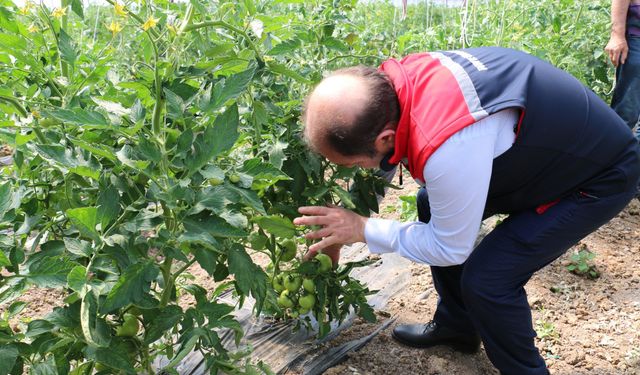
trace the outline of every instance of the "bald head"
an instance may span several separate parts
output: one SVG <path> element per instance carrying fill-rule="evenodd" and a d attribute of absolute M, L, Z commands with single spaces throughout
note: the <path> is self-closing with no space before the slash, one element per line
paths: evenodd
<path fill-rule="evenodd" d="M 325 79 L 315 88 L 307 99 L 304 123 L 305 123 L 305 134 L 310 144 L 320 146 L 326 142 L 325 135 L 334 128 L 347 128 L 356 121 L 359 114 L 368 102 L 368 89 L 362 77 L 343 74 L 335 74 Z"/>
<path fill-rule="evenodd" d="M 399 107 L 397 97 L 392 85 L 386 76 L 375 69 L 362 66 L 357 66 L 336 71 L 320 82 L 307 99 L 304 112 L 305 136 L 311 148 L 317 151 L 327 147 L 345 156 L 364 155 L 371 155 L 375 153 L 373 142 L 382 129 L 390 123 L 396 125 L 399 117 Z"/>

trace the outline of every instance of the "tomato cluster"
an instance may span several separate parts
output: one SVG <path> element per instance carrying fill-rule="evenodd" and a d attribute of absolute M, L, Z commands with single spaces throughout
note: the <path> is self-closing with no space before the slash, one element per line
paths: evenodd
<path fill-rule="evenodd" d="M 284 316 L 292 318 L 297 318 L 310 312 L 317 304 L 317 300 L 316 279 L 331 276 L 329 274 L 333 267 L 333 263 L 330 257 L 325 254 L 318 254 L 309 262 L 299 262 L 295 261 L 289 269 L 281 271 L 282 262 L 293 262 L 297 254 L 297 245 L 294 239 L 284 239 L 279 244 L 280 251 L 279 258 L 279 266 L 274 268 L 272 264 L 268 268 L 272 273 L 271 285 L 277 296 L 276 302 Z M 313 264 L 313 273 L 305 273 L 301 268 L 309 269 L 309 263 Z"/>

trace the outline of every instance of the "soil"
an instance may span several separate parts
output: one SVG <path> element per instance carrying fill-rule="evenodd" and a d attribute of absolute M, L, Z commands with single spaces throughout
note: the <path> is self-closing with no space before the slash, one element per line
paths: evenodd
<path fill-rule="evenodd" d="M 618 216 L 583 240 L 554 262 L 534 275 L 525 288 L 532 311 L 534 326 L 537 332 L 536 344 L 545 359 L 551 373 L 555 375 L 599 375 L 640 374 L 640 259 L 640 200 L 635 199 Z M 473 355 L 458 353 L 446 347 L 415 349 L 400 345 L 391 338 L 392 328 L 399 324 L 427 322 L 433 315 L 437 300 L 428 266 L 413 263 L 410 270 L 412 276 L 410 285 L 389 301 L 386 310 L 380 313 L 379 320 L 394 318 L 398 319 L 360 350 L 351 354 L 347 360 L 325 373 L 330 375 L 357 374 L 387 374 L 391 371 L 398 374 L 453 375 L 473 375 L 498 374 L 483 350 Z M 571 264 L 571 254 L 585 248 L 597 255 L 590 263 L 601 275 L 593 279 L 568 272 L 567 266 Z M 418 188 L 415 184 L 406 184 L 402 190 L 391 191 L 381 203 L 381 217 L 398 219 L 400 210 L 398 195 L 414 195 Z M 337 344 L 365 336 L 374 330 L 377 325 L 357 322 L 336 339 Z"/>

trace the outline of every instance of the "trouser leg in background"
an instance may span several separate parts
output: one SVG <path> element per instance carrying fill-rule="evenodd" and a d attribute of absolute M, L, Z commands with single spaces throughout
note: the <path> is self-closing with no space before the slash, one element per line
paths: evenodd
<path fill-rule="evenodd" d="M 611 106 L 623 119 L 632 130 L 638 123 L 640 115 L 640 37 L 627 37 L 629 49 L 627 60 L 616 69 L 616 85 L 612 97 Z M 635 132 L 636 138 L 640 140 L 640 126 L 637 126 Z"/>

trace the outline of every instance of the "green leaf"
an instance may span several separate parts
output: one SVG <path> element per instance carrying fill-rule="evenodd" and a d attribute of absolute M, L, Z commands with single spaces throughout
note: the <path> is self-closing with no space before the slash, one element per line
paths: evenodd
<path fill-rule="evenodd" d="M 66 61 L 72 66 L 74 65 L 77 57 L 77 53 L 73 44 L 73 41 L 69 35 L 65 32 L 63 28 L 60 28 L 59 39 L 58 37 L 59 45 L 59 49 L 62 60 Z"/>
<path fill-rule="evenodd" d="M 283 163 L 286 158 L 284 150 L 288 147 L 288 143 L 283 142 L 278 139 L 269 149 L 269 162 L 277 168 L 282 168 Z"/>
<path fill-rule="evenodd" d="M 103 232 L 112 221 L 117 218 L 120 212 L 120 196 L 117 189 L 112 185 L 110 185 L 99 193 L 97 204 L 97 215 L 101 224 L 101 228 Z"/>
<path fill-rule="evenodd" d="M 209 319 L 210 325 L 220 327 L 214 323 L 220 320 L 235 311 L 233 306 L 221 303 L 219 303 L 215 302 L 205 302 L 198 306 L 198 310 L 204 314 Z"/>
<path fill-rule="evenodd" d="M 77 292 L 81 292 L 85 285 L 86 281 L 87 271 L 85 267 L 81 266 L 76 266 L 71 270 L 67 276 L 67 283 L 69 287 L 73 290 Z"/>
<path fill-rule="evenodd" d="M 85 150 L 90 152 L 95 155 L 103 157 L 113 162 L 117 160 L 116 156 L 114 155 L 113 150 L 109 149 L 104 146 L 100 145 L 93 145 L 83 140 L 77 139 L 72 137 L 68 137 L 73 144 Z"/>
<path fill-rule="evenodd" d="M 131 303 L 142 301 L 149 291 L 151 282 L 156 278 L 159 272 L 156 264 L 150 262 L 146 263 L 136 263 L 129 266 L 123 274 L 122 274 L 113 288 L 109 293 L 102 307 L 102 311 L 106 313 L 127 305 Z"/>
<path fill-rule="evenodd" d="M 216 237 L 232 238 L 235 237 L 243 237 L 247 235 L 247 232 L 241 229 L 234 227 L 219 217 L 215 216 L 210 216 L 205 218 L 199 218 L 189 217 L 184 220 L 184 224 L 186 232 L 201 233 L 205 233 L 211 236 Z"/>
<path fill-rule="evenodd" d="M 163 89 L 166 98 L 167 108 L 167 117 L 175 120 L 178 119 L 182 119 L 186 109 L 186 105 L 184 101 L 181 97 L 170 90 L 166 88 Z"/>
<path fill-rule="evenodd" d="M 267 54 L 273 56 L 282 55 L 286 55 L 298 50 L 301 45 L 301 40 L 296 38 L 296 39 L 287 40 L 282 42 L 278 44 L 267 52 Z"/>
<path fill-rule="evenodd" d="M 10 182 L 5 183 L 0 185 L 0 219 L 2 219 L 8 210 L 12 209 L 13 198 L 13 194 Z"/>
<path fill-rule="evenodd" d="M 34 365 L 31 369 L 30 374 L 35 375 L 58 375 L 58 373 L 55 362 L 52 355 L 43 362 L 38 363 Z"/>
<path fill-rule="evenodd" d="M 208 179 L 213 178 L 217 178 L 221 180 L 224 180 L 225 176 L 225 172 L 220 168 L 218 166 L 212 165 L 208 165 L 205 169 L 201 170 L 200 173 L 203 177 Z"/>
<path fill-rule="evenodd" d="M 85 166 L 79 166 L 77 167 L 71 168 L 69 171 L 76 174 L 80 176 L 92 178 L 94 180 L 98 181 L 100 177 L 100 171 L 97 169 L 91 167 Z"/>
<path fill-rule="evenodd" d="M 85 350 L 86 357 L 93 360 L 104 364 L 112 368 L 123 371 L 127 374 L 136 374 L 135 368 L 132 365 L 128 356 L 129 353 L 124 353 L 119 350 L 114 350 L 114 348 L 109 348 L 92 346 L 88 346 Z"/>
<path fill-rule="evenodd" d="M 271 61 L 270 60 L 267 64 L 269 68 L 272 72 L 280 74 L 286 76 L 304 84 L 312 84 L 309 80 L 298 73 L 288 68 L 284 65 Z"/>
<path fill-rule="evenodd" d="M 246 228 L 248 224 L 248 220 L 246 216 L 240 212 L 226 210 L 218 215 L 226 221 L 226 222 L 235 227 L 240 228 Z"/>
<path fill-rule="evenodd" d="M 90 290 L 85 293 L 81 301 L 80 308 L 80 325 L 84 336 L 88 344 L 90 345 L 106 347 L 110 345 L 111 339 L 109 329 L 104 320 L 98 317 L 98 303 L 95 294 Z"/>
<path fill-rule="evenodd" d="M 136 99 L 135 103 L 134 104 L 130 109 L 129 113 L 130 119 L 133 123 L 137 123 L 142 122 L 145 118 L 146 114 L 146 110 L 139 99 Z"/>
<path fill-rule="evenodd" d="M 141 160 L 138 155 L 133 148 L 128 145 L 124 145 L 116 154 L 117 158 L 124 164 L 132 168 L 137 170 L 141 170 L 145 169 L 150 165 L 150 161 L 145 160 Z"/>
<path fill-rule="evenodd" d="M 152 95 L 148 87 L 143 83 L 139 81 L 133 81 L 129 82 L 119 82 L 118 86 L 135 91 L 137 99 L 141 101 L 144 106 L 151 106 L 154 104 L 155 100 Z"/>
<path fill-rule="evenodd" d="M 66 216 L 70 219 L 72 223 L 79 231 L 83 235 L 94 240 L 99 240 L 99 235 L 96 230 L 96 226 L 98 222 L 98 207 L 82 207 L 80 208 L 68 209 L 66 212 Z"/>
<path fill-rule="evenodd" d="M 156 162 L 160 162 L 162 155 L 160 150 L 158 146 L 153 142 L 143 137 L 140 139 L 137 150 L 140 155 L 151 161 Z"/>
<path fill-rule="evenodd" d="M 71 7 L 72 11 L 78 15 L 81 19 L 84 19 L 83 7 L 82 2 L 81 0 L 71 0 Z"/>
<path fill-rule="evenodd" d="M 254 217 L 252 220 L 258 224 L 262 229 L 278 237 L 283 238 L 291 238 L 295 236 L 296 232 L 294 224 L 287 218 L 273 215 L 271 216 L 264 216 Z"/>
<path fill-rule="evenodd" d="M 15 142 L 16 146 L 20 146 L 24 145 L 28 143 L 36 138 L 36 134 L 33 132 L 26 134 L 22 134 L 22 132 L 18 131 L 16 131 L 15 136 Z"/>
<path fill-rule="evenodd" d="M 194 135 L 192 129 L 188 129 L 183 131 L 178 138 L 177 142 L 176 151 L 176 155 L 185 156 L 190 152 L 194 139 Z"/>
<path fill-rule="evenodd" d="M 330 49 L 343 53 L 348 53 L 349 51 L 349 47 L 343 43 L 343 42 L 338 39 L 331 37 L 326 37 L 322 42 L 322 44 Z"/>
<path fill-rule="evenodd" d="M 193 207 L 188 211 L 189 215 L 194 215 L 199 213 L 206 209 L 207 209 L 218 215 L 226 210 L 226 206 L 231 203 L 237 203 L 240 199 L 238 194 L 224 185 L 220 185 L 207 188 L 199 192 L 196 198 L 196 202 Z"/>
<path fill-rule="evenodd" d="M 145 328 L 144 342 L 147 344 L 153 343 L 164 335 L 168 330 L 172 328 L 182 320 L 183 314 L 182 310 L 179 306 L 171 305 L 163 309 L 158 313 L 153 314 L 153 319 Z"/>
<path fill-rule="evenodd" d="M 72 254 L 81 257 L 90 257 L 93 252 L 90 243 L 86 241 L 69 237 L 65 237 L 64 242 L 66 250 Z"/>
<path fill-rule="evenodd" d="M 252 208 L 259 213 L 264 214 L 266 213 L 262 202 L 258 196 L 256 192 L 248 189 L 241 188 L 233 184 L 225 183 L 224 187 L 237 194 L 240 200 L 238 201 L 243 203 L 247 206 Z"/>
<path fill-rule="evenodd" d="M 372 322 L 370 323 L 376 322 L 377 319 L 375 313 L 373 309 L 368 303 L 364 302 L 358 304 L 358 316 L 359 316 L 366 320 L 368 322 Z"/>
<path fill-rule="evenodd" d="M 171 369 L 179 365 L 184 358 L 194 349 L 201 335 L 194 335 L 181 346 L 180 350 L 164 368 L 162 372 L 168 371 L 168 369 Z"/>
<path fill-rule="evenodd" d="M 28 337 L 33 337 L 41 335 L 49 332 L 54 328 L 53 324 L 45 320 L 41 319 L 36 319 L 29 322 L 28 325 L 26 335 Z"/>
<path fill-rule="evenodd" d="M 40 287 L 52 288 L 65 286 L 67 281 L 67 275 L 77 264 L 69 259 L 68 257 L 63 255 L 64 256 L 49 256 L 43 257 L 30 264 L 26 275 L 28 281 Z"/>
<path fill-rule="evenodd" d="M 61 121 L 77 125 L 92 126 L 99 126 L 108 127 L 111 125 L 105 117 L 99 112 L 79 108 L 69 109 L 63 109 L 59 108 L 54 110 L 46 111 L 47 114 Z"/>
<path fill-rule="evenodd" d="M 347 208 L 351 209 L 355 208 L 355 204 L 354 204 L 350 195 L 346 190 L 341 187 L 337 185 L 334 185 L 331 190 L 338 196 L 342 204 Z"/>
<path fill-rule="evenodd" d="M 7 302 L 10 302 L 23 295 L 24 291 L 28 289 L 28 282 L 24 279 L 14 279 L 10 281 L 5 283 L 4 288 L 0 293 L 0 304 Z"/>
<path fill-rule="evenodd" d="M 86 163 L 79 160 L 73 155 L 71 150 L 63 146 L 59 145 L 33 145 L 34 148 L 39 155 L 45 160 L 50 161 L 63 167 L 68 169 L 78 167 Z"/>
<path fill-rule="evenodd" d="M 4 345 L 0 346 L 0 374 L 9 374 L 14 366 L 17 359 L 19 355 L 19 349 L 14 345 L 8 344 L 10 345 Z"/>
<path fill-rule="evenodd" d="M 11 265 L 11 263 L 9 259 L 7 257 L 5 253 L 1 250 L 0 251 L 0 267 L 9 266 Z"/>
<path fill-rule="evenodd" d="M 196 248 L 191 251 L 194 255 L 194 256 L 201 268 L 205 270 L 210 276 L 213 276 L 215 271 L 217 261 L 218 253 L 214 252 L 207 249 L 200 248 Z"/>
<path fill-rule="evenodd" d="M 19 301 L 12 303 L 7 310 L 9 317 L 12 317 L 16 315 L 22 311 L 27 305 L 27 303 L 22 301 Z"/>
<path fill-rule="evenodd" d="M 239 120 L 238 107 L 234 104 L 226 109 L 224 113 L 216 118 L 213 125 L 207 127 L 204 133 L 198 135 L 193 145 L 193 152 L 186 158 L 185 163 L 192 174 L 198 170 L 219 154 L 228 150 L 233 146 L 238 137 L 237 131 Z"/>
<path fill-rule="evenodd" d="M 13 33 L 19 33 L 18 24 L 15 19 L 13 15 L 12 11 L 5 7 L 0 7 L 0 29 L 4 29 L 12 32 Z"/>
<path fill-rule="evenodd" d="M 210 113 L 220 108 L 228 101 L 236 98 L 247 89 L 252 80 L 256 70 L 256 66 L 252 65 L 246 70 L 222 79 L 216 83 L 213 89 L 211 101 L 205 108 L 204 111 Z"/>
<path fill-rule="evenodd" d="M 260 158 L 254 158 L 244 162 L 242 169 L 240 171 L 253 177 L 252 189 L 257 190 L 263 190 L 275 184 L 279 181 L 283 181 L 292 180 L 289 176 L 274 166 L 261 160 Z"/>
<path fill-rule="evenodd" d="M 238 244 L 233 244 L 228 253 L 229 272 L 234 275 L 235 280 L 238 290 L 241 294 L 247 296 L 250 292 L 256 301 L 256 313 L 259 314 L 262 308 L 266 294 L 266 288 L 268 281 L 267 276 L 261 268 L 255 264 L 242 246 Z"/>

